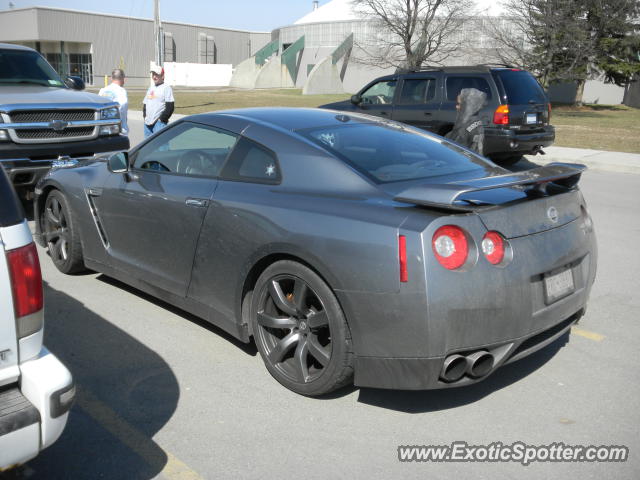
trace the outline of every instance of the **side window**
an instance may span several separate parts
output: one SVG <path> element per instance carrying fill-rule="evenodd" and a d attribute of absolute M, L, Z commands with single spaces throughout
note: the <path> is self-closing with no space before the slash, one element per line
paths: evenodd
<path fill-rule="evenodd" d="M 379 82 L 373 85 L 361 94 L 362 104 L 391 104 L 393 100 L 397 82 L 393 80 L 391 81 L 385 81 Z"/>
<path fill-rule="evenodd" d="M 221 175 L 223 179 L 228 180 L 261 183 L 276 184 L 280 183 L 282 177 L 276 155 L 271 151 L 260 145 L 242 136 L 233 151 Z"/>
<path fill-rule="evenodd" d="M 424 104 L 434 99 L 436 90 L 435 91 L 436 80 L 432 78 L 428 78 L 426 79 L 405 79 L 403 85 L 399 102 L 401 104 Z"/>
<path fill-rule="evenodd" d="M 203 125 L 186 122 L 169 128 L 140 149 L 133 160 L 133 169 L 154 170 L 162 172 L 196 176 L 217 177 L 228 154 L 235 144 L 237 139 L 237 135 L 221 130 Z"/>
<path fill-rule="evenodd" d="M 458 95 L 463 88 L 474 88 L 487 94 L 487 99 L 491 99 L 492 95 L 490 86 L 486 79 L 482 77 L 462 76 L 448 76 L 446 82 L 447 100 L 456 101 Z"/>

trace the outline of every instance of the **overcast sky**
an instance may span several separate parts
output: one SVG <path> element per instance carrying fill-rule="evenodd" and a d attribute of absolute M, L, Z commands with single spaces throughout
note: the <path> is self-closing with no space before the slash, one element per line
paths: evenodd
<path fill-rule="evenodd" d="M 264 31 L 270 31 L 275 28 L 292 24 L 312 10 L 312 0 L 160 0 L 161 20 L 198 24 L 208 26 Z M 11 0 L 15 8 L 22 8 L 34 6 L 47 6 L 92 12 L 105 13 L 146 18 L 153 18 L 153 0 Z M 10 0 L 0 0 L 0 9 L 8 9 Z M 325 5 L 330 0 L 320 0 L 319 5 Z"/>

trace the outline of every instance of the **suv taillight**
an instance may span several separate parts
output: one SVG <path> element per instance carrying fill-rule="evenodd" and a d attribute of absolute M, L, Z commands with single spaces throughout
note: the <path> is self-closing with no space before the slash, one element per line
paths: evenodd
<path fill-rule="evenodd" d="M 552 107 L 550 102 L 546 105 L 548 105 L 548 116 L 547 120 L 550 125 L 551 119 L 551 113 Z"/>
<path fill-rule="evenodd" d="M 6 255 L 10 273 L 15 313 L 17 320 L 18 337 L 21 338 L 36 332 L 42 327 L 42 315 L 31 317 L 22 321 L 22 317 L 28 317 L 43 310 L 43 292 L 41 271 L 37 251 L 33 242 L 25 246 L 12 250 L 7 251 Z"/>
<path fill-rule="evenodd" d="M 508 105 L 501 105 L 495 110 L 493 118 L 493 123 L 499 125 L 505 125 L 509 124 L 509 109 Z"/>

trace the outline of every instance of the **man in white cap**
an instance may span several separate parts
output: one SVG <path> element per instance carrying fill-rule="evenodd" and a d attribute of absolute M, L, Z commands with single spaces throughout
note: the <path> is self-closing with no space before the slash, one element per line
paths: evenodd
<path fill-rule="evenodd" d="M 145 139 L 166 126 L 174 109 L 174 98 L 172 90 L 170 86 L 164 83 L 164 69 L 160 66 L 154 65 L 151 69 L 151 76 L 154 83 L 148 90 L 145 96 L 143 103 L 144 135 Z"/>
<path fill-rule="evenodd" d="M 114 69 L 111 76 L 112 82 L 108 86 L 103 88 L 99 91 L 99 95 L 106 97 L 119 104 L 121 123 L 121 133 L 124 135 L 128 135 L 128 124 L 127 120 L 128 112 L 128 96 L 126 91 L 123 87 L 125 82 L 125 72 L 121 69 Z"/>

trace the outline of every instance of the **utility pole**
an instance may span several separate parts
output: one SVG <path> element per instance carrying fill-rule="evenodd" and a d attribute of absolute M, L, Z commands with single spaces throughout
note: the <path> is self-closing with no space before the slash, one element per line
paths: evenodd
<path fill-rule="evenodd" d="M 163 42 L 162 27 L 160 19 L 159 6 L 159 0 L 154 0 L 154 31 L 155 53 L 155 64 L 162 66 L 163 64 Z"/>

